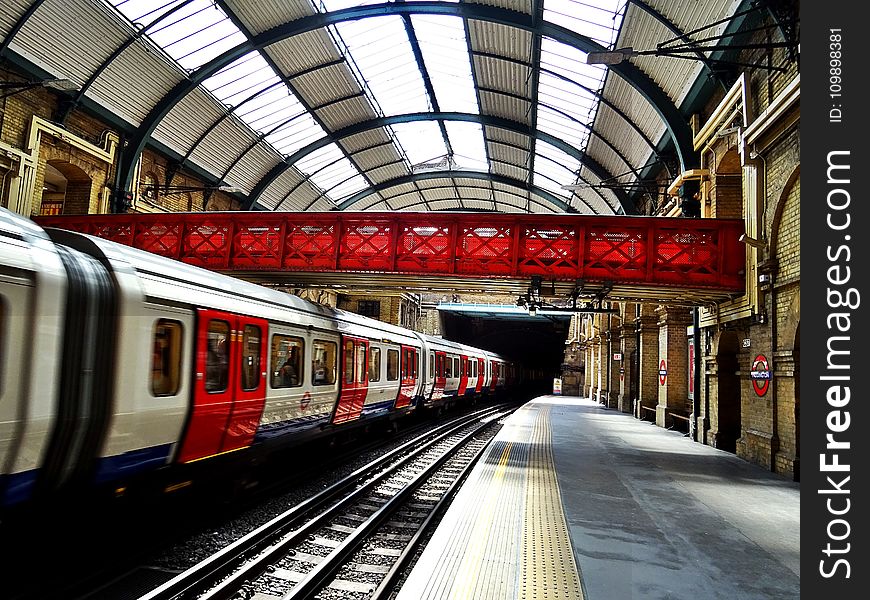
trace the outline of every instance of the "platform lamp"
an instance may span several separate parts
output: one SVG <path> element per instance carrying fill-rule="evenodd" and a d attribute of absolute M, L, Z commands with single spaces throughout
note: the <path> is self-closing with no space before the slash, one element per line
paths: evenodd
<path fill-rule="evenodd" d="M 49 79 L 30 81 L 6 81 L 0 82 L 0 91 L 4 91 L 0 96 L 1 99 L 35 88 L 40 87 L 50 88 L 54 90 L 71 92 L 80 90 L 81 86 L 72 80 L 65 78 L 49 78 Z"/>

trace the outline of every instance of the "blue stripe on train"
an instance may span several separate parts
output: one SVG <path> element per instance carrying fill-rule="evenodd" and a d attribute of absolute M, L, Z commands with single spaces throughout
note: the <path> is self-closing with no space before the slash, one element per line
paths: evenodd
<path fill-rule="evenodd" d="M 154 470 L 166 464 L 168 459 L 172 444 L 165 444 L 157 446 L 130 451 L 119 455 L 102 458 L 97 468 L 95 482 L 100 483 L 127 478 L 149 470 Z"/>
<path fill-rule="evenodd" d="M 38 471 L 35 469 L 18 473 L 4 475 L 0 480 L 0 490 L 2 490 L 2 494 L 0 494 L 0 505 L 8 506 L 26 501 L 32 495 L 34 488 Z"/>

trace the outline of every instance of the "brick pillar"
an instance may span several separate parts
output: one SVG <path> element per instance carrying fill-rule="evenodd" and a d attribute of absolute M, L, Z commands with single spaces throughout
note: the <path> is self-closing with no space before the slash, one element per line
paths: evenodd
<path fill-rule="evenodd" d="M 594 364 L 591 341 L 587 341 L 583 347 L 584 359 L 584 378 L 582 396 L 586 398 L 591 398 L 592 394 L 592 385 L 594 368 Z"/>
<path fill-rule="evenodd" d="M 650 419 L 650 412 L 641 410 L 641 407 L 647 407 L 654 410 L 658 402 L 658 391 L 659 337 L 658 318 L 651 314 L 647 314 L 648 310 L 645 306 L 642 315 L 637 322 L 640 333 L 638 395 L 637 412 L 635 416 L 639 418 Z"/>
<path fill-rule="evenodd" d="M 598 401 L 598 392 L 600 389 L 601 383 L 600 374 L 601 362 L 600 357 L 601 341 L 599 336 L 596 336 L 590 340 L 592 374 L 590 391 L 589 395 L 590 399 Z"/>
<path fill-rule="evenodd" d="M 630 387 L 631 379 L 634 375 L 631 362 L 631 355 L 636 349 L 636 329 L 635 324 L 624 321 L 622 325 L 618 330 L 618 334 L 619 338 L 618 343 L 619 351 L 622 355 L 622 360 L 617 365 L 618 390 L 617 403 L 617 407 L 621 412 L 628 413 L 632 413 L 632 400 L 630 392 Z"/>
<path fill-rule="evenodd" d="M 688 344 L 687 327 L 691 322 L 691 310 L 683 308 L 663 308 L 660 312 L 659 323 L 659 365 L 664 359 L 667 369 L 667 375 L 663 386 L 659 379 L 658 402 L 656 409 L 656 424 L 662 427 L 668 427 L 672 424 L 667 412 L 688 413 L 691 409 L 688 399 Z"/>
<path fill-rule="evenodd" d="M 619 330 L 614 318 L 607 319 L 611 324 L 607 333 L 607 346 L 605 350 L 607 363 L 608 366 L 606 372 L 608 376 L 606 403 L 607 407 L 613 409 L 617 409 L 618 405 L 620 378 L 619 370 L 621 361 L 613 361 L 613 354 L 619 351 Z"/>

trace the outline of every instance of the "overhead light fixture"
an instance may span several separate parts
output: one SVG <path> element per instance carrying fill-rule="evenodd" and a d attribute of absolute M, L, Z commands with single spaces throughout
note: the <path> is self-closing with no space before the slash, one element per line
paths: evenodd
<path fill-rule="evenodd" d="M 45 87 L 55 89 L 61 91 L 76 91 L 82 89 L 79 84 L 67 78 L 48 78 L 50 79 L 31 81 L 0 81 L 0 90 L 9 90 L 4 93 L 0 94 L 0 99 L 8 97 L 38 87 Z"/>

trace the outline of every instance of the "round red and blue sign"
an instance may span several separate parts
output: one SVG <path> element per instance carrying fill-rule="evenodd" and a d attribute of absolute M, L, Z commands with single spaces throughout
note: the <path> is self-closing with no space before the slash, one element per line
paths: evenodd
<path fill-rule="evenodd" d="M 303 395 L 300 401 L 300 407 L 302 410 L 306 410 L 310 404 L 311 394 L 308 390 Z"/>
<path fill-rule="evenodd" d="M 666 382 L 667 378 L 667 364 L 665 359 L 661 359 L 659 366 L 659 379 L 660 385 L 664 386 Z"/>
<path fill-rule="evenodd" d="M 764 355 L 760 354 L 754 359 L 750 373 L 754 390 L 758 396 L 764 396 L 768 390 L 772 377 L 772 373 L 768 361 Z"/>

